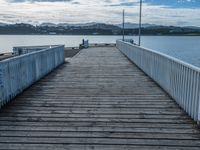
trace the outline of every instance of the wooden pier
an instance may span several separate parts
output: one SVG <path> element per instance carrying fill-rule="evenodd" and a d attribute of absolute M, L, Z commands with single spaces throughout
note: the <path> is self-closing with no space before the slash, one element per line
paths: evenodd
<path fill-rule="evenodd" d="M 177 105 L 175 101 L 171 98 L 153 81 L 132 63 L 118 50 L 114 47 L 99 47 L 97 48 L 91 48 L 83 50 L 70 60 L 29 88 L 7 105 L 0 110 L 0 149 L 40 150 L 135 150 L 182 150 L 186 149 L 193 150 L 200 150 L 200 131 L 194 121 Z"/>

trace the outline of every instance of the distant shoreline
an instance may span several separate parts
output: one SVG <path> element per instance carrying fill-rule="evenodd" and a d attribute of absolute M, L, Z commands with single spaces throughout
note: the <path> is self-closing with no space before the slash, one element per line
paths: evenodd
<path fill-rule="evenodd" d="M 89 34 L 57 34 L 53 35 L 47 34 L 0 34 L 1 35 L 11 35 L 11 36 L 13 35 L 18 36 L 16 35 L 23 36 L 27 36 L 25 35 L 30 36 L 95 36 L 93 37 L 98 36 L 123 36 L 121 35 L 107 35 L 101 34 L 97 35 Z M 144 34 L 141 36 L 200 36 L 200 34 L 190 34 L 192 35 L 188 34 L 180 34 L 182 35 L 178 34 L 174 34 L 170 35 L 169 34 L 163 35 L 157 35 L 159 34 L 152 35 L 154 34 L 150 35 L 146 35 Z M 139 36 L 137 35 L 124 35 L 127 36 Z"/>
<path fill-rule="evenodd" d="M 122 27 L 114 25 L 106 24 L 97 24 L 99 23 L 94 24 L 76 25 L 72 26 L 66 25 L 59 25 L 46 24 L 35 26 L 34 26 L 30 24 L 26 24 L 20 23 L 22 24 L 16 24 L 0 26 L 0 35 L 67 35 L 72 36 L 72 35 L 103 36 L 119 36 L 123 34 L 123 30 Z M 142 25 L 145 26 L 141 28 L 141 32 L 143 36 L 200 36 L 200 27 L 182 27 L 170 26 L 150 25 L 146 26 Z M 129 29 L 128 27 L 124 29 L 124 31 L 125 35 L 129 35 L 131 36 L 138 35 L 138 28 L 130 27 Z"/>

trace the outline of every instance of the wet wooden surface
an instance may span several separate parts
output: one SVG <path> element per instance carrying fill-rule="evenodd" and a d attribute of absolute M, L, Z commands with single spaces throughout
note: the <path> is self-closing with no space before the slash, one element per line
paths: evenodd
<path fill-rule="evenodd" d="M 69 61 L 41 80 L 28 89 L 0 111 L 0 149 L 49 150 L 98 150 L 158 150 L 177 150 L 181 149 L 200 150 L 200 131 L 195 124 L 162 89 L 158 86 L 114 47 L 97 47 L 83 50 L 77 55 Z"/>

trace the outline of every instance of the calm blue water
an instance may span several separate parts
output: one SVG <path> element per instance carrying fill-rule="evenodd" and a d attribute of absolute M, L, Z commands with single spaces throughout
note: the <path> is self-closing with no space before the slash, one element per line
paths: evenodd
<path fill-rule="evenodd" d="M 170 36 L 153 36 L 148 37 L 143 37 L 142 44 L 142 46 L 155 50 L 162 52 L 169 55 L 177 58 L 194 65 L 200 67 L 200 36 L 196 37 L 192 36 L 181 36 L 176 37 Z"/>
<path fill-rule="evenodd" d="M 142 46 L 145 47 L 159 51 L 177 58 L 187 62 L 196 66 L 200 67 L 200 36 L 143 36 L 142 39 Z M 83 38 L 88 39 L 90 43 L 115 43 L 116 40 L 121 38 L 121 36 L 55 36 L 27 35 L 0 35 L 0 53 L 4 52 L 8 52 L 12 51 L 12 47 L 15 46 L 20 46 L 41 45 L 64 44 L 68 47 L 78 46 L 81 42 Z M 137 43 L 137 37 L 126 37 L 129 38 L 133 38 Z"/>

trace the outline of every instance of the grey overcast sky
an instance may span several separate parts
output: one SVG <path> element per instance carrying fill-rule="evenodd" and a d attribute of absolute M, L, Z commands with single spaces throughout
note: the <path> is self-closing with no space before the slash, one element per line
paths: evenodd
<path fill-rule="evenodd" d="M 45 22 L 58 23 L 83 23 L 90 22 L 111 23 L 115 24 L 121 22 L 121 15 L 122 9 L 126 9 L 126 22 L 138 22 L 139 0 L 0 0 L 0 22 L 5 23 L 24 23 L 37 24 Z M 148 23 L 166 25 L 191 26 L 200 26 L 200 0 L 143 0 L 143 23 Z"/>

